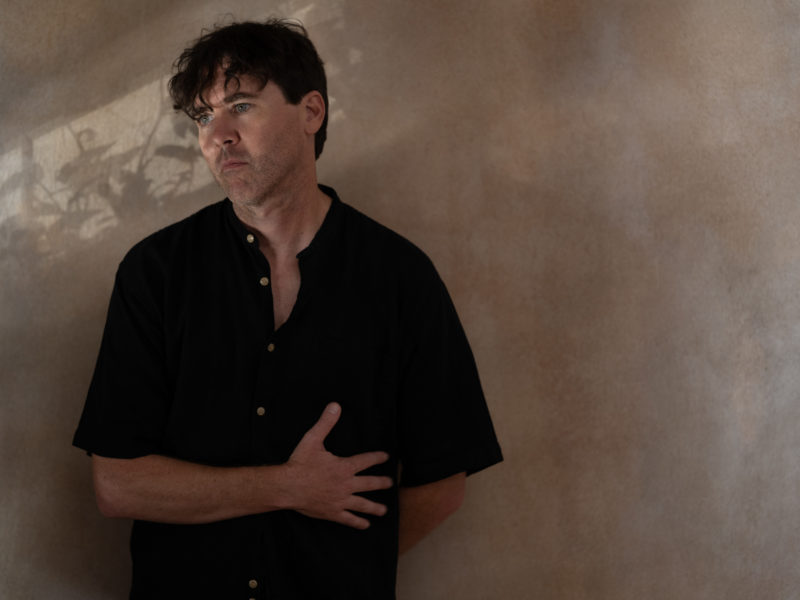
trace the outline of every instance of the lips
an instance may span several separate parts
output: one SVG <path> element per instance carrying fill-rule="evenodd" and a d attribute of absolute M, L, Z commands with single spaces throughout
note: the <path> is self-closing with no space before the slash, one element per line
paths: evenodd
<path fill-rule="evenodd" d="M 220 170 L 224 172 L 225 171 L 236 169 L 240 167 L 244 166 L 248 163 L 246 161 L 239 159 L 227 159 L 222 161 L 220 166 Z"/>

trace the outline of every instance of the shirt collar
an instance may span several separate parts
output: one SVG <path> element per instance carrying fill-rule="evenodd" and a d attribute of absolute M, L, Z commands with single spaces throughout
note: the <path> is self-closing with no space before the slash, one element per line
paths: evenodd
<path fill-rule="evenodd" d="M 331 204 L 321 225 L 309 245 L 298 253 L 297 258 L 301 259 L 330 246 L 336 236 L 336 232 L 341 228 L 342 214 L 342 204 L 334 188 L 319 184 L 318 188 L 331 199 Z M 226 197 L 224 201 L 225 206 L 224 210 L 228 222 L 237 238 L 247 247 L 258 248 L 258 242 L 256 236 L 246 228 L 236 215 L 231 201 Z"/>
<path fill-rule="evenodd" d="M 342 209 L 342 204 L 337 194 L 333 188 L 322 185 L 318 185 L 319 189 L 331 198 L 331 204 L 319 229 L 308 246 L 297 254 L 297 258 L 301 259 L 321 249 L 328 249 L 335 238 L 337 231 L 341 229 Z"/>

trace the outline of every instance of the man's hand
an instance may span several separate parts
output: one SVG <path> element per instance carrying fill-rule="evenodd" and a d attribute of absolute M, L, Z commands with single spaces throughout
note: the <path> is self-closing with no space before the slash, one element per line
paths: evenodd
<path fill-rule="evenodd" d="M 352 511 L 370 515 L 383 516 L 386 512 L 386 506 L 369 500 L 356 494 L 364 492 L 390 488 L 393 483 L 391 478 L 383 476 L 359 476 L 358 473 L 387 460 L 389 456 L 384 452 L 370 452 L 347 457 L 338 457 L 325 450 L 324 440 L 337 423 L 341 413 L 341 407 L 336 403 L 331 403 L 325 409 L 319 420 L 303 437 L 284 466 L 289 474 L 291 492 L 290 507 L 309 517 L 329 520 L 358 529 L 366 529 L 371 524 L 367 519 L 356 515 Z"/>

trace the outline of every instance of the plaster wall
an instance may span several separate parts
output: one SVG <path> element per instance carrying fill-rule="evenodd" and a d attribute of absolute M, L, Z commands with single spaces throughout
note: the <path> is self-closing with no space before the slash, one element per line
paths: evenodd
<path fill-rule="evenodd" d="M 345 200 L 410 238 L 432 256 L 451 292 L 475 353 L 506 461 L 470 479 L 463 509 L 400 561 L 400 599 L 732 599 L 800 597 L 800 401 L 800 214 L 797 160 L 800 125 L 800 2 L 789 0 L 595 0 L 439 0 L 432 2 L 374 0 L 198 1 L 0 0 L 0 468 L 0 598 L 123 599 L 128 585 L 127 523 L 102 519 L 94 507 L 87 457 L 69 446 L 94 364 L 116 265 L 129 247 L 147 234 L 221 197 L 198 155 L 189 122 L 172 113 L 163 91 L 172 60 L 202 29 L 232 13 L 240 19 L 282 15 L 302 18 L 327 65 L 332 102 L 328 144 L 319 164 L 320 181 L 334 186 Z"/>

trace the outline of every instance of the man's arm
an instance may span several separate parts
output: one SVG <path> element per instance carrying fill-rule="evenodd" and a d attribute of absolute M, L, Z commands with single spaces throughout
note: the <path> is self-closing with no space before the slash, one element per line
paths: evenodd
<path fill-rule="evenodd" d="M 360 529 L 368 528 L 370 522 L 351 511 L 380 516 L 386 513 L 386 507 L 356 494 L 391 487 L 393 481 L 389 477 L 356 475 L 361 471 L 386 461 L 388 457 L 385 452 L 370 452 L 348 457 L 338 457 L 324 450 L 324 440 L 338 420 L 342 410 L 337 403 L 328 405 L 317 423 L 305 434 L 286 463 L 282 465 L 228 468 L 206 466 L 158 455 L 150 455 L 132 459 L 114 459 L 94 455 L 92 460 L 95 491 L 101 513 L 110 517 L 131 518 L 170 523 L 204 523 L 280 509 L 291 509 L 311 517 L 329 520 Z"/>
<path fill-rule="evenodd" d="M 463 472 L 439 481 L 414 487 L 401 487 L 399 491 L 399 550 L 400 554 L 404 553 L 428 534 L 461 506 L 464 497 L 466 474 Z"/>

